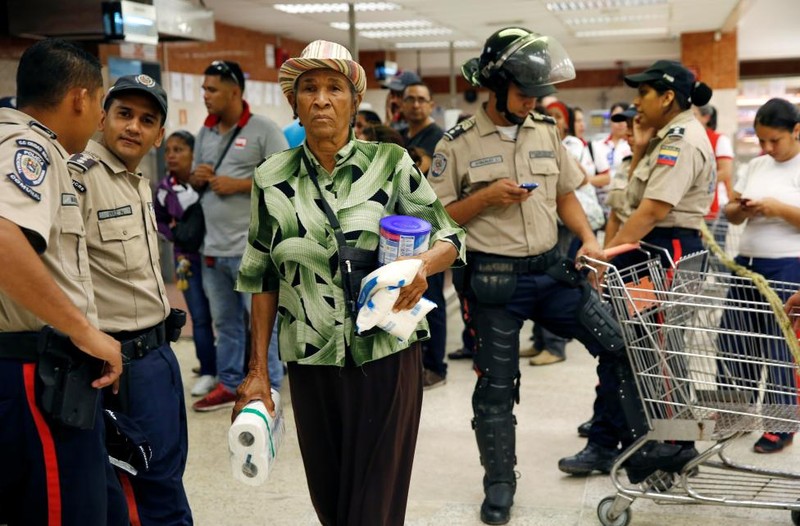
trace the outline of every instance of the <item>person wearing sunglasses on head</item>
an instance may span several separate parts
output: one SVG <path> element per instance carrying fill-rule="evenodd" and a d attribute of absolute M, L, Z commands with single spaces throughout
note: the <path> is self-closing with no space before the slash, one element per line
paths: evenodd
<path fill-rule="evenodd" d="M 239 63 L 228 61 L 214 61 L 204 70 L 203 97 L 209 115 L 196 137 L 193 172 L 190 181 L 195 188 L 203 192 L 201 203 L 205 219 L 206 232 L 202 249 L 202 278 L 209 300 L 217 341 L 217 375 L 219 383 L 203 398 L 192 405 L 195 411 L 209 411 L 233 406 L 236 388 L 244 377 L 246 338 L 245 314 L 250 308 L 250 295 L 234 291 L 234 285 L 238 269 L 247 241 L 252 180 L 255 167 L 266 157 L 289 147 L 281 128 L 265 117 L 251 114 L 249 105 L 243 98 L 245 79 Z M 284 373 L 277 352 L 277 339 L 273 338 L 269 355 L 269 371 L 273 387 L 279 388 Z"/>

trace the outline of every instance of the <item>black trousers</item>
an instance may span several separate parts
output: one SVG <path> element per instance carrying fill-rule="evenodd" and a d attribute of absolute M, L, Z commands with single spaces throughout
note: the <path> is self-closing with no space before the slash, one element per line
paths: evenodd
<path fill-rule="evenodd" d="M 414 454 L 419 426 L 422 398 L 422 370 L 419 344 L 413 344 L 410 348 L 359 367 L 304 365 L 289 361 L 289 383 L 299 442 L 311 498 L 320 522 L 325 526 L 403 526 Z"/>

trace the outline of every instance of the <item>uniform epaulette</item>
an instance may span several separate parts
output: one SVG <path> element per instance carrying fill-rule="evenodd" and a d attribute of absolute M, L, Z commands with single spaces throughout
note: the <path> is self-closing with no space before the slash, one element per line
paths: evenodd
<path fill-rule="evenodd" d="M 99 162 L 99 159 L 92 154 L 87 152 L 82 152 L 71 156 L 69 160 L 67 161 L 70 168 L 77 169 L 80 173 L 85 173 Z"/>
<path fill-rule="evenodd" d="M 666 136 L 669 137 L 683 137 L 685 133 L 685 128 L 680 126 L 674 126 L 668 130 Z"/>
<path fill-rule="evenodd" d="M 534 112 L 530 112 L 530 116 L 534 121 L 543 122 L 553 125 L 557 124 L 556 123 L 555 119 L 549 116 Z"/>
<path fill-rule="evenodd" d="M 454 126 L 450 129 L 444 134 L 444 138 L 451 141 L 464 133 L 475 125 L 476 121 L 475 115 L 462 121 Z"/>
<path fill-rule="evenodd" d="M 51 140 L 55 141 L 57 139 L 57 135 L 52 131 L 48 128 L 37 121 L 31 120 L 28 124 L 31 129 L 44 136 Z"/>

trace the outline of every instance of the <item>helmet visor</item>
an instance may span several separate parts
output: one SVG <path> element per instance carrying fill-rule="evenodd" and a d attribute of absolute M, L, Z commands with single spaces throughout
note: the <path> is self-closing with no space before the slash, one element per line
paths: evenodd
<path fill-rule="evenodd" d="M 504 69 L 514 81 L 524 90 L 530 90 L 538 86 L 554 84 L 574 79 L 576 75 L 574 66 L 566 51 L 558 41 L 551 37 L 536 34 L 532 33 L 526 37 L 522 38 L 508 46 L 501 54 L 495 62 L 486 65 L 482 74 L 488 77 L 492 70 Z"/>

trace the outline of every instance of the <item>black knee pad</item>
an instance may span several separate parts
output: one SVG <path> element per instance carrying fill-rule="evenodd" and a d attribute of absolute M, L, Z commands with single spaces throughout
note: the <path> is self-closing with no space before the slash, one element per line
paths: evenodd
<path fill-rule="evenodd" d="M 475 358 L 475 364 L 481 375 L 499 378 L 515 378 L 519 372 L 519 322 L 502 307 L 494 308 L 487 308 L 479 304 L 473 313 L 472 324 L 476 331 L 477 341 L 477 354 Z"/>
<path fill-rule="evenodd" d="M 605 350 L 619 357 L 625 358 L 625 346 L 621 328 L 612 311 L 611 306 L 603 302 L 588 282 L 584 281 L 580 286 L 582 295 L 579 309 L 577 313 L 577 318 L 579 322 L 599 345 Z"/>

